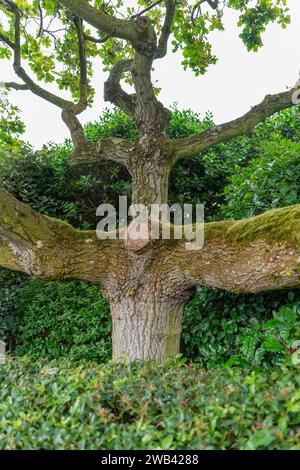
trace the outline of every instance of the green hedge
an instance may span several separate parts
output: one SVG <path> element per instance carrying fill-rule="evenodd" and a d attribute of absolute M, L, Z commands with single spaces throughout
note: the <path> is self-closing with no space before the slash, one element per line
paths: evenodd
<path fill-rule="evenodd" d="M 79 365 L 65 362 L 48 364 L 34 363 L 29 359 L 11 360 L 0 368 L 0 449 L 111 449 L 125 450 L 136 449 L 300 449 L 299 437 L 300 429 L 300 376 L 298 367 L 278 369 L 270 373 L 226 368 L 221 371 L 205 371 L 193 366 L 187 366 L 179 359 L 163 366 L 149 364 L 115 365 L 99 366 L 83 362 Z"/>
<path fill-rule="evenodd" d="M 15 353 L 20 356 L 28 355 L 34 359 L 45 358 L 50 360 L 65 357 L 76 360 L 84 359 L 99 362 L 107 362 L 111 357 L 111 322 L 108 303 L 102 297 L 98 288 L 83 282 L 45 282 L 30 278 L 27 283 L 20 287 L 16 306 L 18 311 L 15 325 L 16 347 Z"/>
<path fill-rule="evenodd" d="M 236 166 L 234 173 L 229 179 L 229 183 L 225 188 L 226 204 L 222 207 L 224 215 L 228 218 L 240 219 L 250 217 L 271 209 L 300 203 L 300 143 L 287 140 L 281 140 L 277 142 L 264 142 L 261 148 L 261 155 L 251 160 L 248 166 L 243 168 Z"/>

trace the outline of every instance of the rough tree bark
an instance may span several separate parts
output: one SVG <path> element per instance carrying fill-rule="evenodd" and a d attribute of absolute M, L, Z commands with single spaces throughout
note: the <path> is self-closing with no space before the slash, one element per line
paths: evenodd
<path fill-rule="evenodd" d="M 101 286 L 103 294 L 110 302 L 113 321 L 113 356 L 115 360 L 151 359 L 162 361 L 178 352 L 181 326 L 181 317 L 184 304 L 198 284 L 235 292 L 256 292 L 300 286 L 300 205 L 270 211 L 260 216 L 237 222 L 231 221 L 210 223 L 205 226 L 205 243 L 203 249 L 196 251 L 186 251 L 186 240 L 152 240 L 141 250 L 130 249 L 122 240 L 99 240 L 94 231 L 79 231 L 63 222 L 40 215 L 4 191 L 0 189 L 0 266 L 26 273 L 39 278 L 55 280 L 80 279 Z"/>
<path fill-rule="evenodd" d="M 198 284 L 238 292 L 254 292 L 300 286 L 300 205 L 274 210 L 248 220 L 218 222 L 205 225 L 205 243 L 203 249 L 196 251 L 187 251 L 185 240 L 149 240 L 140 247 L 122 240 L 99 240 L 94 232 L 79 231 L 62 222 L 38 214 L 0 188 L 0 266 L 24 272 L 43 279 L 80 279 L 99 285 L 104 295 L 110 302 L 113 321 L 113 359 L 120 360 L 150 359 L 161 362 L 179 352 L 182 313 L 184 304 Z M 158 41 L 154 30 L 145 16 L 127 21 L 114 18 L 95 9 L 85 1 L 61 0 L 62 4 L 79 18 L 76 23 L 81 64 L 80 87 L 80 101 L 75 104 L 57 97 L 36 85 L 21 67 L 20 44 L 20 14 L 13 2 L 8 2 L 15 17 L 15 42 L 0 37 L 14 51 L 14 68 L 23 84 L 9 83 L 8 88 L 28 89 L 61 108 L 64 121 L 69 128 L 74 144 L 74 152 L 70 159 L 70 164 L 98 163 L 101 159 L 110 159 L 125 165 L 133 178 L 133 202 L 147 205 L 167 202 L 170 170 L 178 159 L 195 155 L 208 147 L 244 133 L 275 112 L 292 106 L 292 95 L 294 90 L 265 98 L 263 102 L 239 119 L 184 139 L 169 140 L 164 133 L 171 113 L 156 99 L 151 82 L 151 71 L 154 60 L 162 57 L 166 54 L 175 8 L 175 1 L 165 0 L 166 12 L 165 23 Z M 105 99 L 113 103 L 134 119 L 139 132 L 139 139 L 134 142 L 114 138 L 101 140 L 92 144 L 87 141 L 77 117 L 86 107 L 86 74 L 83 20 L 92 25 L 108 36 L 129 40 L 135 51 L 134 59 L 120 62 L 113 68 L 105 86 Z M 124 72 L 131 72 L 135 93 L 130 95 L 123 90 L 120 82 Z"/>

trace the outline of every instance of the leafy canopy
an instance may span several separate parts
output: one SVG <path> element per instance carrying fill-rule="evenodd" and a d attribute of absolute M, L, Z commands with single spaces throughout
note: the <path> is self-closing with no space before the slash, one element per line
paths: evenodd
<path fill-rule="evenodd" d="M 18 0 L 14 2 L 3 0 L 0 3 L 0 59 L 11 59 L 13 54 L 8 42 L 13 43 L 15 34 L 14 28 L 15 14 L 8 6 L 13 3 L 19 8 L 21 15 L 21 57 L 38 81 L 54 83 L 62 90 L 67 90 L 71 92 L 73 99 L 78 100 L 80 92 L 80 52 L 74 15 L 57 1 L 51 0 Z M 181 51 L 183 69 L 191 69 L 196 75 L 204 74 L 209 65 L 216 63 L 217 59 L 213 52 L 210 37 L 211 31 L 224 29 L 224 15 L 227 9 L 239 11 L 238 24 L 241 29 L 241 37 L 248 50 L 256 51 L 262 44 L 262 34 L 270 22 L 277 22 L 284 28 L 290 21 L 285 0 L 197 0 L 181 0 L 176 2 L 176 8 L 172 26 L 171 47 L 173 52 Z M 94 60 L 100 58 L 105 71 L 111 69 L 112 65 L 121 60 L 131 58 L 134 52 L 131 44 L 123 40 L 106 36 L 102 31 L 96 30 L 84 21 L 83 27 L 87 60 L 87 73 L 89 82 L 88 93 L 88 103 L 92 103 L 94 92 L 91 82 L 93 73 L 99 74 L 99 68 L 95 67 Z M 161 32 L 165 21 L 166 7 L 170 2 L 161 0 L 116 1 L 92 0 L 88 3 L 108 15 L 133 21 L 139 16 L 147 14 L 158 36 Z"/>
<path fill-rule="evenodd" d="M 6 91 L 0 89 L 0 150 L 5 151 L 9 150 L 18 151 L 21 145 L 20 136 L 25 132 L 25 127 L 20 118 L 18 114 L 20 110 L 15 106 L 11 105 L 8 99 Z"/>

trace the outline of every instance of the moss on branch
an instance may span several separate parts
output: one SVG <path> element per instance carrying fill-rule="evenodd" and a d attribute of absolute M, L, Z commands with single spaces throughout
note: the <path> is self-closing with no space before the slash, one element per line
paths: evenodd
<path fill-rule="evenodd" d="M 205 225 L 205 236 L 207 240 L 218 238 L 224 238 L 229 241 L 242 245 L 248 245 L 257 240 L 263 240 L 271 243 L 278 242 L 285 243 L 290 246 L 300 247 L 300 205 L 296 205 L 278 209 L 274 209 L 254 217 L 238 221 L 225 221 L 209 223 Z"/>

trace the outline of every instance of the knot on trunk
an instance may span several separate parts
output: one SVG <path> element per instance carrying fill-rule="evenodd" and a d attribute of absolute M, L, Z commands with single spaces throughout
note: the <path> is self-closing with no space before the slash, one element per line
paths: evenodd
<path fill-rule="evenodd" d="M 127 229 L 127 235 L 126 244 L 129 249 L 136 251 L 140 250 L 149 244 L 151 237 L 148 220 L 140 221 L 136 220 L 131 223 Z"/>
<path fill-rule="evenodd" d="M 150 23 L 150 21 L 148 17 L 144 16 L 140 16 L 136 19 L 136 23 L 139 28 L 143 29 L 147 29 Z"/>

